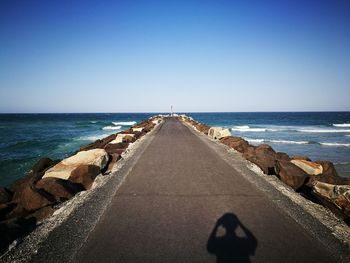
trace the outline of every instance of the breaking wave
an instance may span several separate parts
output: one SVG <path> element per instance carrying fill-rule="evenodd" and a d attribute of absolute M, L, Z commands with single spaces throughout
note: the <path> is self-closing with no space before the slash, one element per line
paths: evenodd
<path fill-rule="evenodd" d="M 350 129 L 299 129 L 296 131 L 300 132 L 309 133 L 343 133 L 350 132 Z"/>
<path fill-rule="evenodd" d="M 271 143 L 288 144 L 312 144 L 313 142 L 306 141 L 302 141 L 284 140 L 276 140 L 270 139 L 272 140 L 266 139 L 259 139 L 243 138 L 249 142 L 258 143 Z"/>
<path fill-rule="evenodd" d="M 350 123 L 344 123 L 342 124 L 333 124 L 334 127 L 350 127 Z"/>
<path fill-rule="evenodd" d="M 100 135 L 95 135 L 87 136 L 79 137 L 78 140 L 91 141 L 95 141 L 99 139 L 105 138 L 106 137 L 110 135 L 108 134 L 104 134 Z"/>
<path fill-rule="evenodd" d="M 119 130 L 123 127 L 121 126 L 106 126 L 101 129 L 105 130 Z"/>
<path fill-rule="evenodd" d="M 128 126 L 130 126 L 136 124 L 136 121 L 130 121 L 126 122 L 111 122 L 115 125 Z"/>
<path fill-rule="evenodd" d="M 320 144 L 325 146 L 329 146 L 342 147 L 350 147 L 350 143 L 331 143 L 323 142 L 323 143 L 321 142 Z"/>
<path fill-rule="evenodd" d="M 280 131 L 277 129 L 261 128 L 252 128 L 249 126 L 233 126 L 235 127 L 231 128 L 231 131 L 246 132 L 271 132 Z"/>
<path fill-rule="evenodd" d="M 286 144 L 297 144 L 301 145 L 306 144 L 317 144 L 325 146 L 334 147 L 350 147 L 350 143 L 342 143 L 322 142 L 304 141 L 283 140 L 265 139 L 260 139 L 248 138 L 244 137 L 245 140 L 252 143 L 267 143 Z"/>

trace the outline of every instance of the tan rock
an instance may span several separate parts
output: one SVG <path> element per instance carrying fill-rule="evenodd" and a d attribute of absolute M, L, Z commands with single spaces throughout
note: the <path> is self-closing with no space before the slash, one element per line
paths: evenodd
<path fill-rule="evenodd" d="M 152 123 L 156 125 L 161 122 L 161 119 L 155 118 L 157 119 L 153 119 L 152 122 Z"/>
<path fill-rule="evenodd" d="M 132 128 L 132 131 L 135 132 L 142 132 L 144 128 L 142 127 L 138 127 L 140 128 Z"/>
<path fill-rule="evenodd" d="M 315 175 L 322 174 L 323 172 L 323 168 L 321 164 L 319 164 L 305 160 L 299 159 L 295 159 L 297 160 L 291 160 L 292 163 L 297 166 L 303 170 L 308 174 L 311 175 Z"/>
<path fill-rule="evenodd" d="M 219 139 L 224 137 L 231 136 L 230 130 L 219 127 L 212 127 L 209 129 L 208 136 L 214 139 Z"/>
<path fill-rule="evenodd" d="M 313 186 L 313 190 L 323 196 L 328 198 L 329 199 L 333 199 L 338 197 L 343 194 L 350 203 L 350 185 L 335 185 L 321 182 L 315 181 Z"/>
<path fill-rule="evenodd" d="M 124 137 L 128 136 L 129 137 L 133 137 L 134 139 L 135 135 L 136 134 L 117 134 L 116 139 L 115 139 L 108 144 L 117 144 L 123 142 Z"/>
<path fill-rule="evenodd" d="M 311 159 L 307 156 L 303 155 L 295 155 L 290 159 L 297 160 L 303 160 L 310 161 L 311 163 Z"/>
<path fill-rule="evenodd" d="M 349 215 L 350 213 L 350 185 L 336 185 L 315 181 L 313 183 L 313 191 L 320 196 L 326 199 L 332 203 Z"/>
<path fill-rule="evenodd" d="M 109 159 L 108 153 L 103 149 L 94 149 L 92 150 L 79 152 L 75 155 L 63 160 L 53 167 L 46 171 L 43 177 L 44 178 L 50 177 L 54 177 L 64 179 L 68 179 L 74 169 L 81 165 L 93 165 L 98 166 L 102 171 L 106 166 Z"/>

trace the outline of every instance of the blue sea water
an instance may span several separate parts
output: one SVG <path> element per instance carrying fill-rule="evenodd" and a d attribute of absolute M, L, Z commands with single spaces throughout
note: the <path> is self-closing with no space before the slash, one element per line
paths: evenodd
<path fill-rule="evenodd" d="M 25 172 L 29 171 L 34 163 L 42 157 L 46 156 L 52 159 L 61 159 L 66 157 L 78 150 L 81 145 L 87 144 L 98 139 L 127 128 L 135 123 L 155 115 L 151 113 L 141 114 L 107 114 L 0 114 L 0 186 L 9 186 L 14 180 L 23 176 Z"/>
<path fill-rule="evenodd" d="M 135 123 L 148 118 L 156 113 L 103 113 L 99 114 L 0 114 L 0 185 L 7 186 L 16 179 L 22 177 L 39 158 L 46 156 L 55 159 L 62 159 L 76 151 L 80 146 L 127 128 Z M 306 155 L 315 160 L 320 159 L 329 160 L 335 163 L 338 171 L 343 176 L 350 177 L 350 112 L 300 112 L 296 113 L 185 113 L 195 119 L 211 126 L 218 126 L 230 128 L 232 134 L 247 139 L 252 144 L 268 143 L 277 151 L 285 152 L 291 155 Z"/>

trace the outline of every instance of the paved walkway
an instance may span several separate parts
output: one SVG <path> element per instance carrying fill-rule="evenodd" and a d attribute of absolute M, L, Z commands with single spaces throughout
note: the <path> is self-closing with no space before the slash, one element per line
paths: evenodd
<path fill-rule="evenodd" d="M 297 224 L 276 207 L 273 202 L 251 184 L 223 160 L 196 135 L 180 122 L 174 119 L 167 119 L 117 192 L 110 205 L 92 233 L 75 258 L 76 262 L 332 262 L 327 249 L 309 235 Z"/>

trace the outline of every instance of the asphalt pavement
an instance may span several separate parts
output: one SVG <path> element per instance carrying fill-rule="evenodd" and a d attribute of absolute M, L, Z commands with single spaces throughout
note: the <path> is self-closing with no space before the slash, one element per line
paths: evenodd
<path fill-rule="evenodd" d="M 74 258 L 74 262 L 334 262 L 330 251 L 281 210 L 261 191 L 249 182 L 186 126 L 174 118 L 167 118 L 117 191 L 108 207 L 90 235 Z"/>

